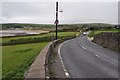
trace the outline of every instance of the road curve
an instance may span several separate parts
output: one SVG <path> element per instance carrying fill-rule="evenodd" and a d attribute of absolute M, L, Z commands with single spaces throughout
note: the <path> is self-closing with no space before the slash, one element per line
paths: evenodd
<path fill-rule="evenodd" d="M 108 49 L 104 48 L 101 47 L 94 43 L 90 41 L 89 41 L 87 37 L 83 35 L 80 36 L 74 39 L 68 41 L 61 45 L 60 50 L 60 52 L 62 59 L 63 62 L 65 67 L 67 70 L 71 78 L 118 78 L 118 53 Z"/>

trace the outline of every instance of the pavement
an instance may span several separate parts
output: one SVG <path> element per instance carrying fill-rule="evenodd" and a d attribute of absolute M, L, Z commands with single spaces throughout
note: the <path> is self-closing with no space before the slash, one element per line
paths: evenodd
<path fill-rule="evenodd" d="M 52 65 L 51 67 L 52 71 L 54 74 L 55 78 L 67 78 L 67 77 L 64 72 L 64 71 L 60 57 L 60 54 L 59 56 L 58 51 L 60 44 L 58 44 L 55 48 L 55 53 L 57 54 L 55 60 L 55 61 Z"/>
<path fill-rule="evenodd" d="M 26 79 L 35 78 L 45 78 L 45 68 L 44 64 L 45 66 L 45 61 L 46 55 L 48 51 L 49 47 L 51 44 L 50 42 L 49 44 L 44 47 L 44 48 L 39 54 L 35 60 L 32 64 L 27 72 L 26 76 L 25 77 Z"/>
<path fill-rule="evenodd" d="M 104 48 L 90 41 L 86 36 L 82 35 L 74 39 L 69 40 L 63 43 L 60 48 L 60 52 L 62 59 L 63 62 L 65 67 L 71 78 L 118 78 L 118 53 L 109 49 Z"/>

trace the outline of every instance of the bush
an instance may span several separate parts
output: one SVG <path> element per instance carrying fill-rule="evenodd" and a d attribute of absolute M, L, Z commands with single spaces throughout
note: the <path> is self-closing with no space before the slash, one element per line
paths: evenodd
<path fill-rule="evenodd" d="M 95 31 L 91 31 L 88 35 L 88 37 L 91 37 L 89 38 L 94 37 L 95 33 Z"/>
<path fill-rule="evenodd" d="M 9 43 L 5 43 L 1 44 L 4 46 L 5 45 L 10 45 L 21 44 L 34 43 L 43 42 L 47 42 L 51 41 L 51 37 L 50 36 L 46 36 L 44 37 L 32 38 L 21 38 L 14 40 L 10 40 Z"/>

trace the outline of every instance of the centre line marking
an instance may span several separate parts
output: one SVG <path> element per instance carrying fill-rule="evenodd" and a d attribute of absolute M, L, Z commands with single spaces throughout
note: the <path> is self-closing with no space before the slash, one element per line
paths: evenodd
<path fill-rule="evenodd" d="M 96 57 L 100 57 L 101 56 L 95 55 Z"/>
<path fill-rule="evenodd" d="M 86 50 L 87 49 L 83 46 L 81 46 L 82 48 Z"/>

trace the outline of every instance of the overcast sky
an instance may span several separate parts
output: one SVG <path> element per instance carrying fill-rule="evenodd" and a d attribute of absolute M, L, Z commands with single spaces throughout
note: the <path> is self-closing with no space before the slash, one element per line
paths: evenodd
<path fill-rule="evenodd" d="M 60 13 L 59 14 L 59 19 L 60 23 L 69 23 L 73 24 L 80 23 L 114 23 L 118 23 L 118 0 L 109 0 L 109 3 L 108 0 L 101 1 L 83 2 L 82 1 L 76 2 L 71 1 L 63 2 L 59 1 L 59 10 L 61 10 L 64 12 Z M 31 23 L 48 24 L 53 24 L 55 19 L 55 2 L 32 2 L 28 1 L 24 2 L 16 2 L 13 0 L 13 2 L 8 0 L 4 0 L 3 2 L 2 0 L 2 14 L 1 19 L 2 17 L 2 23 Z"/>

